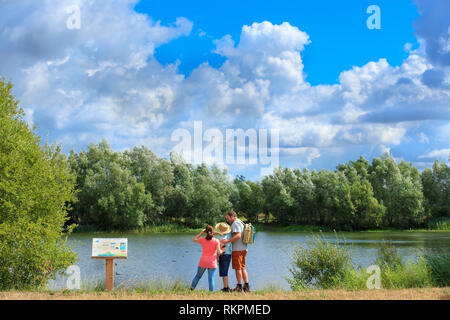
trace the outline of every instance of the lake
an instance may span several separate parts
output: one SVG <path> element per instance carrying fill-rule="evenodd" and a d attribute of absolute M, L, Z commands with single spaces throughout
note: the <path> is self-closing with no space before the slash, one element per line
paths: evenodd
<path fill-rule="evenodd" d="M 193 242 L 194 234 L 73 234 L 69 239 L 69 243 L 76 241 L 81 242 L 76 249 L 79 259 L 76 264 L 80 267 L 82 281 L 94 282 L 105 277 L 105 260 L 91 259 L 92 238 L 110 238 L 115 237 L 128 238 L 128 260 L 115 260 L 115 287 L 131 283 L 136 279 L 142 280 L 149 279 L 165 278 L 176 279 L 180 278 L 185 282 L 190 283 L 196 272 L 198 262 L 201 255 L 201 246 Z M 247 266 L 251 290 L 263 289 L 272 286 L 286 290 L 290 289 L 284 277 L 289 276 L 290 257 L 294 243 L 305 242 L 311 233 L 285 233 L 257 232 L 254 245 L 248 245 Z M 373 263 L 377 253 L 377 249 L 384 240 L 390 240 L 397 247 L 404 260 L 414 260 L 421 254 L 421 250 L 425 248 L 442 248 L 446 250 L 450 250 L 450 232 L 359 232 L 357 233 L 339 233 L 340 237 L 344 236 L 347 243 L 352 245 L 353 255 L 353 263 L 357 266 L 367 267 Z M 205 274 L 198 284 L 197 289 L 208 289 L 207 274 Z M 60 279 L 50 283 L 49 288 L 61 289 L 64 282 Z M 230 287 L 234 288 L 236 283 L 234 273 L 230 266 L 229 275 Z M 222 289 L 222 281 L 216 272 L 216 289 Z M 324 233 L 325 237 L 334 242 L 336 236 L 332 233 Z"/>

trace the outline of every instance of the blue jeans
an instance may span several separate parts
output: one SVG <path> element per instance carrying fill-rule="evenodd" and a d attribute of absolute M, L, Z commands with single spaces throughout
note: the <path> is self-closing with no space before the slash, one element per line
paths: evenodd
<path fill-rule="evenodd" d="M 191 287 L 192 289 L 196 289 L 195 288 L 206 270 L 208 270 L 208 277 L 209 287 L 209 291 L 214 291 L 215 289 L 215 281 L 214 279 L 216 271 L 216 268 L 210 268 L 198 267 L 197 273 L 194 278 L 192 282 Z"/>

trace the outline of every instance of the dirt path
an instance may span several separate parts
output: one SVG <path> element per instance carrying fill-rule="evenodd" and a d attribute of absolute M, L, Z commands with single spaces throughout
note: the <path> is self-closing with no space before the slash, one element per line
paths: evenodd
<path fill-rule="evenodd" d="M 348 291 L 340 290 L 312 290 L 301 292 L 277 291 L 279 292 L 258 293 L 244 294 L 232 293 L 228 294 L 220 293 L 211 293 L 199 291 L 191 293 L 170 293 L 164 294 L 160 293 L 156 294 L 123 292 L 103 293 L 69 293 L 57 292 L 53 293 L 45 292 L 0 292 L 0 299 L 5 300 L 123 300 L 211 300 L 337 300 L 377 300 L 381 299 L 394 300 L 450 300 L 450 287 L 444 288 L 431 288 L 411 289 L 389 290 L 385 289 L 375 290 Z"/>

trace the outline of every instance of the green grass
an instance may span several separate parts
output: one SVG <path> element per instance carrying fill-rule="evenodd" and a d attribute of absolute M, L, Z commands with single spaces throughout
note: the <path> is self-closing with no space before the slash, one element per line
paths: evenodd
<path fill-rule="evenodd" d="M 283 290 L 279 284 L 275 282 L 270 282 L 258 290 L 254 291 L 253 292 L 257 294 L 262 294 L 274 292 L 278 292 L 283 291 Z"/>
<path fill-rule="evenodd" d="M 164 223 L 166 224 L 152 225 L 147 225 L 139 229 L 123 231 L 115 230 L 117 231 L 108 231 L 100 230 L 94 226 L 85 226 L 81 225 L 76 227 L 73 232 L 76 233 L 90 233 L 88 234 L 97 233 L 134 233 L 138 234 L 147 233 L 196 233 L 200 232 L 203 228 L 191 228 L 181 224 L 177 223 Z"/>
<path fill-rule="evenodd" d="M 431 276 L 431 271 L 429 266 L 426 261 L 423 257 L 419 257 L 419 259 L 415 262 L 408 262 L 408 263 L 393 267 L 389 267 L 387 266 L 381 269 L 382 288 L 390 289 L 399 289 L 416 288 L 433 287 L 433 282 Z"/>
<path fill-rule="evenodd" d="M 145 293 L 149 294 L 170 293 L 185 293 L 189 292 L 190 284 L 181 280 L 181 278 L 175 279 L 165 276 L 159 275 L 151 278 L 143 279 L 136 278 L 121 282 L 114 282 L 114 292 L 119 293 Z M 84 293 L 99 293 L 106 292 L 105 279 L 99 279 L 89 278 L 81 281 L 81 285 L 79 290 L 70 290 L 66 289 L 60 290 L 54 287 L 36 288 L 31 292 L 42 292 L 49 293 L 62 292 L 63 294 Z"/>
<path fill-rule="evenodd" d="M 107 231 L 99 230 L 96 226 L 90 225 L 79 225 L 74 229 L 74 233 L 138 233 L 136 234 L 145 233 L 199 233 L 203 228 L 192 228 L 178 222 L 168 222 L 163 224 L 159 224 L 147 225 L 139 229 L 126 231 Z M 267 223 L 255 222 L 253 224 L 257 232 L 275 232 L 280 233 L 303 232 L 316 232 L 334 232 L 333 228 L 325 226 L 309 225 L 296 225 L 292 224 L 287 226 L 283 226 L 276 223 Z M 440 218 L 430 221 L 427 228 L 406 229 L 388 228 L 363 230 L 353 231 L 356 232 L 438 232 L 446 232 L 450 231 L 450 218 Z M 246 222 L 245 217 L 242 217 L 242 221 Z"/>
<path fill-rule="evenodd" d="M 352 268 L 347 268 L 342 275 L 338 275 L 332 278 L 330 287 L 337 289 L 342 289 L 350 291 L 354 291 L 368 289 L 366 284 L 368 279 L 370 275 L 367 273 L 365 268 L 358 268 L 360 269 Z"/>
<path fill-rule="evenodd" d="M 294 225 L 282 226 L 275 223 L 253 223 L 254 226 L 257 232 L 274 232 L 279 233 L 302 232 L 314 233 L 325 232 L 331 232 L 335 231 L 333 228 L 325 226 L 309 225 Z M 361 230 L 356 230 L 351 232 L 370 232 L 374 233 L 395 232 L 443 232 L 450 231 L 450 229 L 446 229 L 446 224 L 442 223 L 434 228 L 431 226 L 428 228 L 404 229 L 393 228 L 389 228 Z"/>
<path fill-rule="evenodd" d="M 275 224 L 266 224 L 256 223 L 254 224 L 256 231 L 275 232 L 283 233 L 286 232 L 286 233 L 293 232 L 331 232 L 334 230 L 333 229 L 326 227 L 311 225 L 296 225 L 282 226 Z"/>
<path fill-rule="evenodd" d="M 143 280 L 137 279 L 131 284 L 125 282 L 117 286 L 115 290 L 120 291 L 140 293 L 156 294 L 161 293 L 184 293 L 189 292 L 190 284 L 184 281 L 180 278 L 174 279 L 167 277 L 161 276 L 157 276 L 159 277 L 145 279 Z"/>
<path fill-rule="evenodd" d="M 385 228 L 381 229 L 377 229 L 361 230 L 358 232 L 368 232 L 375 233 L 380 232 L 378 233 L 389 232 L 435 232 L 445 232 L 450 231 L 450 230 L 428 229 L 426 228 L 404 229 L 390 228 L 389 228 Z"/>
<path fill-rule="evenodd" d="M 446 217 L 443 217 L 439 218 L 431 219 L 428 223 L 428 228 L 433 230 L 446 231 L 450 231 L 450 218 Z"/>
<path fill-rule="evenodd" d="M 398 289 L 421 288 L 426 288 L 437 287 L 432 279 L 429 266 L 423 257 L 421 257 L 415 262 L 409 262 L 403 265 L 399 265 L 394 267 L 385 266 L 381 268 L 381 279 L 380 288 L 385 289 Z M 373 273 L 368 273 L 366 268 L 350 268 L 341 276 L 334 278 L 329 287 L 333 289 L 343 289 L 349 291 L 355 291 L 367 289 L 367 282 L 369 278 Z"/>
<path fill-rule="evenodd" d="M 450 286 L 450 253 L 442 250 L 436 250 L 428 251 L 424 254 L 424 258 L 429 266 L 431 270 L 431 276 L 434 286 Z"/>
<path fill-rule="evenodd" d="M 156 233 L 192 233 L 199 232 L 205 228 L 191 228 L 184 225 L 179 224 L 175 223 L 165 223 L 167 224 L 145 226 L 142 231 L 143 232 Z"/>

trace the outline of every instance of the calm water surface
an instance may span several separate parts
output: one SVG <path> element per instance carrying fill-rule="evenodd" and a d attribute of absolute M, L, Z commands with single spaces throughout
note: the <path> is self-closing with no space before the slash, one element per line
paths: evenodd
<path fill-rule="evenodd" d="M 119 237 L 128 238 L 128 260 L 115 260 L 115 286 L 126 285 L 136 280 L 164 278 L 176 279 L 180 278 L 185 282 L 190 283 L 195 274 L 201 253 L 201 246 L 193 242 L 194 234 L 75 234 L 70 237 L 69 242 L 76 241 L 81 242 L 76 249 L 79 259 L 77 263 L 81 271 L 81 280 L 94 282 L 105 278 L 105 264 L 104 260 L 91 259 L 92 238 L 104 238 Z M 284 277 L 289 276 L 290 258 L 294 244 L 306 242 L 311 233 L 279 233 L 257 232 L 254 245 L 249 245 L 247 260 L 247 267 L 251 288 L 255 290 L 275 286 L 289 291 L 289 286 Z M 340 233 L 353 248 L 353 261 L 355 265 L 365 267 L 373 263 L 377 253 L 377 249 L 384 240 L 390 240 L 398 249 L 404 260 L 415 260 L 425 248 L 441 248 L 445 250 L 450 250 L 450 232 L 387 232 L 385 233 Z M 207 274 L 200 281 L 197 288 L 202 289 L 208 289 Z M 234 273 L 230 266 L 229 274 L 230 286 L 234 287 L 236 283 Z M 63 281 L 59 280 L 50 284 L 51 288 L 60 289 Z M 216 289 L 222 289 L 222 281 L 216 272 Z M 335 238 L 333 233 L 325 233 L 325 237 L 334 242 Z"/>

